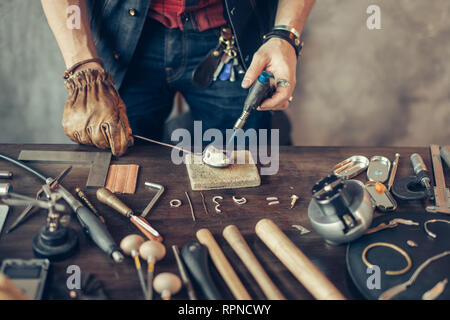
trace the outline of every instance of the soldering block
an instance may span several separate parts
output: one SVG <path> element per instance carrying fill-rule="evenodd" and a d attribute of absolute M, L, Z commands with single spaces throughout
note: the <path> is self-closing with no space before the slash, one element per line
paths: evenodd
<path fill-rule="evenodd" d="M 247 150 L 238 150 L 233 152 L 233 163 L 229 166 L 225 168 L 214 168 L 202 163 L 202 155 L 198 154 L 190 154 L 186 155 L 185 161 L 192 190 L 197 191 L 203 190 L 226 189 L 253 187 L 261 186 L 261 181 L 257 166 L 254 162 L 250 152 Z M 237 161 L 237 159 L 241 160 L 243 161 Z"/>

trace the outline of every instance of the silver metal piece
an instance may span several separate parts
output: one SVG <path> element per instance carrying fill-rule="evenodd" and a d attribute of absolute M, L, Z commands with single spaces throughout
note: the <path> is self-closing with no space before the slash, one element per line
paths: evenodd
<path fill-rule="evenodd" d="M 365 170 L 366 170 L 369 165 L 369 160 L 367 157 L 360 155 L 355 155 L 337 164 L 333 169 L 333 173 L 337 176 L 346 180 L 350 179 L 358 175 Z"/>
<path fill-rule="evenodd" d="M 415 153 L 410 156 L 410 160 L 413 167 L 413 169 L 416 175 L 418 175 L 422 170 L 427 171 L 429 171 L 428 170 L 424 162 L 422 157 L 419 154 Z"/>
<path fill-rule="evenodd" d="M 234 196 L 232 198 L 235 203 L 239 205 L 243 205 L 243 204 L 247 203 L 247 199 L 243 197 L 239 199 Z"/>
<path fill-rule="evenodd" d="M 277 201 L 278 199 L 278 197 L 266 197 L 266 200 L 269 201 Z"/>
<path fill-rule="evenodd" d="M 343 182 L 347 193 L 351 195 L 352 200 L 347 207 L 348 213 L 337 211 L 338 209 L 330 202 L 322 201 L 314 197 L 311 201 L 308 208 L 308 216 L 311 222 L 313 229 L 329 243 L 335 245 L 350 242 L 362 236 L 371 225 L 373 217 L 374 207 L 369 194 L 365 188 L 363 183 L 357 180 L 347 180 Z M 345 226 L 342 215 L 347 215 L 352 214 L 354 223 L 352 228 Z"/>
<path fill-rule="evenodd" d="M 112 259 L 117 263 L 119 263 L 123 261 L 124 259 L 124 257 L 121 252 L 117 251 L 114 251 L 112 254 Z"/>
<path fill-rule="evenodd" d="M 441 222 L 450 224 L 450 221 L 442 219 L 433 219 L 429 220 L 424 223 L 424 227 L 425 231 L 428 235 L 434 239 L 438 238 L 437 237 L 437 235 L 429 230 L 428 228 L 428 224 L 431 223 Z"/>
<path fill-rule="evenodd" d="M 211 144 L 207 146 L 203 152 L 203 156 L 202 158 L 203 162 L 209 166 L 216 168 L 223 168 L 227 167 L 231 164 L 231 160 L 225 151 L 221 149 L 216 148 L 215 146 Z"/>
<path fill-rule="evenodd" d="M 445 182 L 445 178 L 442 165 L 440 151 L 440 147 L 437 145 L 431 145 L 430 148 L 431 155 L 433 167 L 434 180 L 436 185 L 434 189 L 435 206 L 426 206 L 426 211 L 434 213 L 437 212 L 443 213 L 450 214 L 450 191 L 446 187 Z"/>
<path fill-rule="evenodd" d="M 216 81 L 220 74 L 222 70 L 226 63 L 227 64 L 231 59 L 231 57 L 226 54 L 222 55 L 222 56 L 217 68 L 216 69 L 213 75 L 213 81 Z"/>
<path fill-rule="evenodd" d="M 9 198 L 3 198 L 2 201 L 4 203 L 11 206 L 17 206 L 30 205 L 45 209 L 53 208 L 58 211 L 66 211 L 66 206 L 62 204 L 39 200 L 30 197 L 15 193 L 9 193 Z M 60 199 L 62 195 L 56 194 L 52 195 L 55 201 Z"/>
<path fill-rule="evenodd" d="M 9 206 L 5 205 L 0 205 L 0 232 L 1 234 L 5 221 L 6 221 L 9 209 Z"/>
<path fill-rule="evenodd" d="M 295 205 L 296 202 L 299 198 L 300 197 L 294 194 L 291 196 L 291 204 L 290 208 L 292 209 Z"/>
<path fill-rule="evenodd" d="M 229 81 L 231 82 L 235 82 L 236 80 L 236 75 L 234 66 L 232 65 L 231 67 Z M 236 60 L 233 60 L 233 64 L 234 62 Z"/>
<path fill-rule="evenodd" d="M 222 211 L 218 208 L 220 207 L 220 203 L 216 200 L 223 200 L 223 197 L 221 196 L 214 196 L 212 200 L 214 204 L 215 203 L 216 204 L 215 209 L 215 210 L 217 213 L 221 213 Z"/>
<path fill-rule="evenodd" d="M 205 198 L 202 192 L 200 192 L 202 200 L 202 204 L 204 208 L 205 212 L 206 215 L 210 215 L 209 214 L 206 203 Z"/>
<path fill-rule="evenodd" d="M 239 117 L 234 125 L 233 129 L 236 130 L 241 129 L 243 128 L 245 124 L 247 119 L 251 113 L 246 111 L 243 111 L 240 117 Z"/>
<path fill-rule="evenodd" d="M 155 204 L 164 192 L 165 189 L 164 188 L 162 185 L 150 182 L 145 182 L 145 186 L 158 190 L 158 191 L 156 194 L 149 203 L 144 210 L 141 215 L 142 217 L 146 217 Z"/>
<path fill-rule="evenodd" d="M 384 185 L 379 182 L 369 181 L 365 186 L 372 199 L 375 206 L 380 210 L 384 212 L 397 210 L 397 203 L 394 198 Z M 383 188 L 382 192 L 378 192 L 380 191 L 376 188 Z"/>
<path fill-rule="evenodd" d="M 300 225 L 292 225 L 292 227 L 300 231 L 300 235 L 306 234 L 311 232 L 311 231 L 304 227 Z"/>
<path fill-rule="evenodd" d="M 287 88 L 291 86 L 291 84 L 288 80 L 284 79 L 279 79 L 278 81 L 277 79 L 276 86 L 278 87 L 282 87 Z"/>
<path fill-rule="evenodd" d="M 181 200 L 177 199 L 172 199 L 171 201 L 170 199 L 169 205 L 170 203 L 170 207 L 177 208 L 181 206 L 182 204 Z"/>
<path fill-rule="evenodd" d="M 0 173 L 0 179 L 11 179 L 13 177 L 13 173 L 9 171 L 5 171 L 1 170 Z"/>
<path fill-rule="evenodd" d="M 288 99 L 289 102 L 292 102 L 293 100 L 293 96 L 290 96 Z"/>
<path fill-rule="evenodd" d="M 196 219 L 192 203 L 188 193 L 186 191 L 185 194 L 186 196 L 190 207 L 191 213 L 192 218 L 195 223 Z"/>
<path fill-rule="evenodd" d="M 279 201 L 272 201 L 268 203 L 269 207 L 271 205 L 276 205 L 280 203 Z"/>
<path fill-rule="evenodd" d="M 418 245 L 415 241 L 411 240 L 407 240 L 407 245 L 411 247 L 418 247 Z"/>
<path fill-rule="evenodd" d="M 9 194 L 12 190 L 11 184 L 9 183 L 0 183 L 0 196 L 5 196 Z"/>
<path fill-rule="evenodd" d="M 383 183 L 388 180 L 391 166 L 390 160 L 387 158 L 383 156 L 373 156 L 370 160 L 369 165 L 367 169 L 367 177 L 369 181 L 372 181 L 379 182 Z"/>

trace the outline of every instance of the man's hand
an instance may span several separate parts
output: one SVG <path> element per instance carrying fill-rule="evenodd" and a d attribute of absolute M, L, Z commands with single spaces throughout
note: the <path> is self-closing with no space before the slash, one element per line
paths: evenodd
<path fill-rule="evenodd" d="M 275 78 L 276 82 L 281 79 L 286 80 L 290 83 L 290 87 L 277 86 L 276 91 L 271 98 L 265 100 L 258 110 L 280 110 L 287 109 L 289 104 L 289 100 L 294 90 L 296 82 L 296 71 L 297 59 L 295 50 L 290 43 L 285 40 L 278 38 L 272 38 L 262 45 L 254 55 L 251 64 L 244 77 L 242 84 L 242 88 L 249 88 L 263 70 L 273 73 Z"/>
<path fill-rule="evenodd" d="M 104 149 L 110 147 L 113 155 L 120 156 L 126 152 L 128 146 L 133 144 L 132 132 L 128 120 L 126 113 L 126 108 L 123 102 L 113 84 L 112 78 L 106 71 L 99 69 L 85 69 L 66 80 L 65 85 L 69 93 L 65 106 L 62 122 L 66 135 L 73 141 L 77 143 L 91 145 Z"/>

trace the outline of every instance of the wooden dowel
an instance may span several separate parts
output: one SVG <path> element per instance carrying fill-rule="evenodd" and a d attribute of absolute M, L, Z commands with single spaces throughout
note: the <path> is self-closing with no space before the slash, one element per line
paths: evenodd
<path fill-rule="evenodd" d="M 256 225 L 255 230 L 257 235 L 297 279 L 316 299 L 323 300 L 343 300 L 347 299 L 342 294 L 326 277 L 303 253 L 279 228 L 271 219 L 261 219 Z"/>
<path fill-rule="evenodd" d="M 236 253 L 258 283 L 264 293 L 269 300 L 284 300 L 286 299 L 272 281 L 251 250 L 238 228 L 234 225 L 228 225 L 223 231 L 223 235 L 224 237 Z"/>
<path fill-rule="evenodd" d="M 250 296 L 222 251 L 212 234 L 208 229 L 204 228 L 197 231 L 196 235 L 199 242 L 204 245 L 208 248 L 211 259 L 235 298 L 238 300 L 251 300 Z"/>

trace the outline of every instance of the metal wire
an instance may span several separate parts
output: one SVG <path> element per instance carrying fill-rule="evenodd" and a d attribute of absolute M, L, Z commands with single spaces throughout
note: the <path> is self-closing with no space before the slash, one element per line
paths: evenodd
<path fill-rule="evenodd" d="M 9 162 L 33 174 L 41 179 L 45 182 L 47 179 L 44 175 L 20 161 L 7 156 L 0 153 L 0 158 Z"/>

